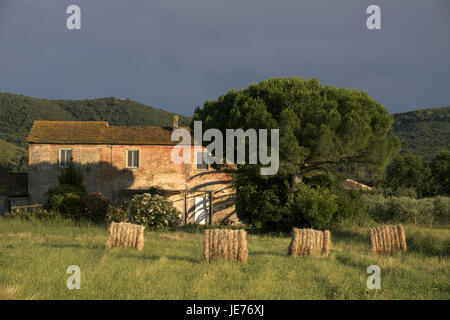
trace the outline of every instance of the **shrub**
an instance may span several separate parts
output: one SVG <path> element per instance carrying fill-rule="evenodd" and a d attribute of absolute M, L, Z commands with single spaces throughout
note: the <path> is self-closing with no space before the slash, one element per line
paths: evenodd
<path fill-rule="evenodd" d="M 384 197 L 378 194 L 376 195 L 363 195 L 363 201 L 365 208 L 371 217 L 376 221 L 380 223 L 390 222 L 397 223 L 411 223 L 426 226 L 434 226 L 438 224 L 444 226 L 448 225 L 449 221 L 449 216 L 450 198 L 443 197 L 416 199 L 405 197 Z"/>
<path fill-rule="evenodd" d="M 110 222 L 129 222 L 130 215 L 128 210 L 127 209 L 126 203 L 117 203 L 109 205 L 109 206 L 107 214 L 107 220 Z"/>
<path fill-rule="evenodd" d="M 165 228 L 174 229 L 181 223 L 180 212 L 174 207 L 172 202 L 162 196 L 146 193 L 144 194 L 136 195 L 130 200 L 116 207 L 112 207 L 107 217 L 112 221 L 116 221 L 121 222 L 126 221 L 148 227 L 150 229 L 158 229 Z"/>
<path fill-rule="evenodd" d="M 301 184 L 296 185 L 298 189 L 295 193 L 290 187 L 288 181 L 288 176 L 281 174 L 274 176 L 260 176 L 259 171 L 255 172 L 244 167 L 239 169 L 235 178 L 235 183 L 237 191 L 236 209 L 239 219 L 247 224 L 253 231 L 266 232 L 290 232 L 293 227 L 325 227 L 329 229 L 332 225 L 346 223 L 355 223 L 359 225 L 364 225 L 372 221 L 364 209 L 361 197 L 362 192 L 355 190 L 349 190 L 343 189 L 340 183 L 323 174 L 312 175 L 304 178 Z"/>
<path fill-rule="evenodd" d="M 85 193 L 77 187 L 72 185 L 63 184 L 48 189 L 48 190 L 45 194 L 48 198 L 49 199 L 56 195 L 61 195 L 71 193 L 77 193 L 81 192 L 83 194 Z"/>
<path fill-rule="evenodd" d="M 436 219 L 436 222 L 441 225 L 445 226 L 450 225 L 450 197 L 447 197 L 440 196 L 433 198 L 434 200 L 433 205 L 434 203 L 434 211 L 433 213 Z"/>
<path fill-rule="evenodd" d="M 333 194 L 327 189 L 314 189 L 304 185 L 299 185 L 298 189 L 295 193 L 292 201 L 289 206 L 291 212 L 292 226 L 308 226 L 317 229 L 323 229 L 330 226 L 334 217 L 338 210 L 337 196 Z"/>
<path fill-rule="evenodd" d="M 315 174 L 317 175 L 306 176 L 303 178 L 302 183 L 306 184 L 311 187 L 314 188 L 324 188 L 331 189 L 336 186 L 336 184 L 328 175 L 324 174 Z"/>
<path fill-rule="evenodd" d="M 364 209 L 361 197 L 366 191 L 344 189 L 340 177 L 331 177 L 326 174 L 316 174 L 308 177 L 304 177 L 301 182 L 315 189 L 325 190 L 327 189 L 331 191 L 331 193 L 336 195 L 336 201 L 339 208 L 333 218 L 333 224 L 349 224 L 366 225 L 371 220 Z"/>
<path fill-rule="evenodd" d="M 55 194 L 49 198 L 49 205 L 51 209 L 60 213 L 64 215 L 71 216 L 75 216 L 81 212 L 83 208 L 83 203 L 84 193 L 81 191 L 77 191 L 68 193 L 60 194 Z"/>
<path fill-rule="evenodd" d="M 433 159 L 430 166 L 432 175 L 434 193 L 437 195 L 443 195 L 450 196 L 450 150 L 443 149 L 438 152 Z"/>
<path fill-rule="evenodd" d="M 81 213 L 83 208 L 83 200 L 85 196 L 85 189 L 83 185 L 83 176 L 80 170 L 75 167 L 73 163 L 70 163 L 68 167 L 63 169 L 60 176 L 58 178 L 60 184 L 58 186 L 50 188 L 46 193 L 48 200 L 48 206 L 50 210 L 57 211 L 64 215 L 75 216 Z"/>
<path fill-rule="evenodd" d="M 251 228 L 264 232 L 283 231 L 287 232 L 291 230 L 290 212 L 287 206 L 288 200 L 292 193 L 286 178 L 280 174 L 273 176 L 261 176 L 258 170 L 254 170 L 254 168 L 243 166 L 237 170 L 235 177 L 235 183 L 237 191 L 236 205 L 236 209 L 239 220 L 245 223 Z"/>
<path fill-rule="evenodd" d="M 49 222 L 58 221 L 61 217 L 61 216 L 58 212 L 54 211 L 49 211 L 42 208 L 38 208 L 40 209 L 32 210 L 23 210 L 16 212 L 5 213 L 5 217 L 12 218 L 17 218 L 27 220 L 33 220 L 35 219 Z"/>
<path fill-rule="evenodd" d="M 338 207 L 336 214 L 334 215 L 333 224 L 348 224 L 365 225 L 369 223 L 371 219 L 364 208 L 364 204 L 362 199 L 362 195 L 366 192 L 365 191 L 355 190 L 348 190 L 341 188 L 333 190 L 333 193 L 337 196 L 336 200 Z"/>
<path fill-rule="evenodd" d="M 398 190 L 412 189 L 414 193 L 421 197 L 428 195 L 430 192 L 430 186 L 429 186 L 431 174 L 430 169 L 425 165 L 421 156 L 410 154 L 406 154 L 402 155 L 399 155 L 393 159 L 386 172 L 386 185 L 390 187 L 394 192 Z"/>
<path fill-rule="evenodd" d="M 102 193 L 98 192 L 94 192 L 85 197 L 83 205 L 84 207 L 83 213 L 83 217 L 84 217 L 95 222 L 101 222 L 106 220 L 109 207 L 111 201 L 105 197 Z"/>

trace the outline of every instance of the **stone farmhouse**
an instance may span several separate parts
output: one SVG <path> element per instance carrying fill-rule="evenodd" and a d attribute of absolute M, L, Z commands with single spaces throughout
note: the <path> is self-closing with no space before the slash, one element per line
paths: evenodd
<path fill-rule="evenodd" d="M 225 171 L 215 170 L 203 162 L 197 163 L 196 159 L 202 155 L 204 148 L 191 146 L 191 164 L 176 164 L 171 161 L 171 152 L 177 142 L 170 141 L 172 130 L 178 128 L 178 116 L 174 116 L 173 127 L 143 127 L 109 126 L 107 121 L 35 121 L 27 138 L 29 149 L 28 193 L 30 203 L 46 203 L 45 192 L 51 187 L 58 185 L 58 177 L 63 169 L 72 161 L 82 172 L 87 193 L 100 192 L 113 201 L 138 193 L 143 193 L 156 190 L 160 194 L 169 198 L 181 212 L 184 223 L 213 224 L 228 220 L 237 220 L 235 210 L 235 198 L 236 194 L 231 182 L 231 175 Z"/>

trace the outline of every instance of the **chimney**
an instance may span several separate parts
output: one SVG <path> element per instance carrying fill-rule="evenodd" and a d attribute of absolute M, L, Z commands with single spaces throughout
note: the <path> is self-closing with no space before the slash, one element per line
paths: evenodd
<path fill-rule="evenodd" d="M 173 122 L 172 129 L 174 130 L 178 128 L 178 117 L 179 119 L 178 115 L 173 115 Z"/>

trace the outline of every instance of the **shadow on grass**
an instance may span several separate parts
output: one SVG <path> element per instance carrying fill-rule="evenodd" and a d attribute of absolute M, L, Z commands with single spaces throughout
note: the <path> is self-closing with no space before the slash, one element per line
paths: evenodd
<path fill-rule="evenodd" d="M 365 242 L 370 241 L 369 230 L 366 235 L 352 230 L 333 230 L 332 233 L 332 240 L 333 238 L 340 241 L 353 242 Z"/>
<path fill-rule="evenodd" d="M 109 250 L 118 250 L 115 252 L 119 253 L 116 257 L 117 259 L 128 258 L 135 258 L 141 260 L 151 261 L 155 261 L 165 256 L 167 259 L 177 261 L 183 261 L 193 263 L 201 263 L 204 259 L 201 257 L 195 258 L 185 257 L 173 255 L 158 255 L 143 253 L 138 252 L 136 248 L 114 248 L 110 249 L 105 245 L 100 244 L 92 245 L 86 245 L 71 243 L 64 244 L 62 243 L 44 243 L 40 246 L 51 248 L 62 249 L 70 248 L 81 249 L 97 249 L 105 250 L 105 254 Z"/>
<path fill-rule="evenodd" d="M 368 261 L 355 261 L 354 257 L 351 256 L 346 254 L 336 254 L 336 261 L 346 266 L 350 267 L 355 268 L 364 272 L 365 272 L 367 268 L 370 264 Z"/>
<path fill-rule="evenodd" d="M 181 261 L 192 263 L 200 263 L 204 260 L 203 259 L 202 257 L 196 258 L 184 257 L 172 255 L 160 255 L 148 254 L 145 253 L 141 254 L 134 255 L 131 257 L 141 260 L 151 261 L 155 261 L 160 259 L 165 256 L 168 260 Z M 130 257 L 132 256 L 127 256 L 123 255 L 119 257 Z"/>
<path fill-rule="evenodd" d="M 86 249 L 106 249 L 106 245 L 97 244 L 91 245 L 86 245 L 70 243 L 69 244 L 59 243 L 44 243 L 40 245 L 42 246 L 51 248 L 55 248 L 62 249 L 67 248 Z"/>
<path fill-rule="evenodd" d="M 249 256 L 266 256 L 283 257 L 288 257 L 287 252 L 287 247 L 285 251 L 286 252 L 276 252 L 258 251 L 253 251 L 249 252 Z"/>
<path fill-rule="evenodd" d="M 436 257 L 434 256 L 443 257 L 450 257 L 450 240 L 441 240 L 429 235 L 414 234 L 413 236 L 406 237 L 407 249 L 409 251 L 422 254 L 429 257 Z"/>
<path fill-rule="evenodd" d="M 203 257 L 195 258 L 184 257 L 169 255 L 170 256 L 166 256 L 169 260 L 182 261 L 193 263 L 202 263 L 204 261 Z"/>

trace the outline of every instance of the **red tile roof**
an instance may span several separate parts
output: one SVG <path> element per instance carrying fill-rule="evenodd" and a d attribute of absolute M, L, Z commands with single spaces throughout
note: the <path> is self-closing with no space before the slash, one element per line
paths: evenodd
<path fill-rule="evenodd" d="M 109 126 L 108 122 L 100 121 L 35 121 L 27 138 L 27 142 L 31 143 L 60 144 L 114 144 L 137 145 L 176 145 L 177 142 L 171 141 L 172 128 L 151 126 L 147 127 L 115 126 Z"/>

